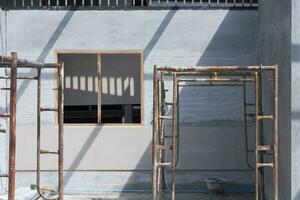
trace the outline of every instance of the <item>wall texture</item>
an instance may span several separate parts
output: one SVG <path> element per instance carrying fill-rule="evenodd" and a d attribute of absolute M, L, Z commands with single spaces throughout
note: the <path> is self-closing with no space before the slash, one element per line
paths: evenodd
<path fill-rule="evenodd" d="M 259 3 L 259 10 L 258 39 L 257 50 L 258 62 L 264 65 L 269 65 L 278 64 L 280 77 L 279 82 L 279 89 L 280 93 L 279 100 L 279 110 L 280 152 L 280 178 L 280 199 L 290 199 L 291 159 L 290 155 L 291 155 L 291 101 L 291 47 L 291 8 L 290 0 L 261 0 Z M 266 170 L 266 183 L 268 187 L 266 189 L 266 195 L 268 199 L 271 199 L 271 194 L 270 171 Z M 267 88 L 270 88 L 270 83 L 266 82 L 264 84 L 264 97 L 268 100 L 272 95 Z M 268 124 L 266 124 L 266 142 L 270 142 L 270 136 L 273 132 L 268 131 Z M 265 103 L 264 106 L 264 112 L 268 113 L 272 112 L 270 106 Z"/>
<path fill-rule="evenodd" d="M 6 18 L 2 11 L 1 16 L 1 27 L 7 19 L 7 35 L 2 29 L 3 47 L 8 46 L 7 51 L 17 51 L 20 57 L 39 61 L 54 62 L 54 50 L 64 49 L 87 50 L 144 50 L 145 76 L 145 126 L 131 127 L 71 126 L 65 126 L 66 169 L 95 170 L 122 170 L 151 169 L 151 145 L 152 73 L 154 64 L 183 66 L 192 65 L 256 65 L 256 40 L 257 10 L 178 10 L 124 11 L 9 11 Z M 182 138 L 180 168 L 200 170 L 207 169 L 232 169 L 247 170 L 243 140 L 242 103 L 242 93 L 240 89 L 218 88 L 206 89 L 196 89 L 185 88 L 180 91 L 182 106 L 181 128 Z M 35 107 L 35 82 L 19 81 L 18 86 L 18 118 L 17 169 L 22 170 L 30 170 L 35 169 Z M 43 147 L 55 148 L 56 135 L 54 118 L 53 114 L 43 114 Z M 43 106 L 54 106 L 54 98 L 53 91 L 49 89 L 54 87 L 54 72 L 49 70 L 43 74 Z M 55 168 L 54 156 L 43 164 L 44 169 L 51 169 Z M 34 70 L 23 72 L 35 74 Z"/>

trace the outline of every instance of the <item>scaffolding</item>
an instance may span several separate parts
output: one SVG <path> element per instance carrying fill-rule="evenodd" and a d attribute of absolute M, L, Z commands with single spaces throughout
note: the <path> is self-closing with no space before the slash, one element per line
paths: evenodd
<path fill-rule="evenodd" d="M 176 188 L 176 168 L 178 164 L 179 156 L 179 87 L 190 86 L 242 86 L 243 89 L 244 121 L 245 146 L 246 150 L 246 162 L 249 167 L 255 169 L 255 200 L 264 199 L 264 168 L 270 168 L 273 170 L 272 177 L 273 200 L 278 200 L 278 147 L 279 143 L 278 120 L 278 66 L 274 66 L 250 66 L 246 67 L 230 66 L 216 66 L 194 67 L 164 67 L 154 66 L 153 79 L 153 133 L 152 156 L 152 176 L 153 182 L 152 186 L 153 192 L 153 200 L 158 200 L 165 184 L 166 184 L 165 175 L 166 168 L 171 170 L 172 176 L 171 195 L 171 199 L 175 200 Z M 271 103 L 272 107 L 272 114 L 264 114 L 262 107 L 262 80 L 266 76 L 262 76 L 262 73 L 267 74 L 271 74 L 272 78 L 267 80 L 273 82 Z M 248 131 L 247 118 L 252 116 L 255 122 L 255 149 L 251 151 L 248 146 Z M 265 144 L 263 137 L 263 123 L 266 119 L 272 121 L 272 140 L 271 144 Z M 168 102 L 166 98 L 165 77 L 171 76 L 172 88 L 172 101 Z M 254 103 L 247 102 L 246 90 L 248 82 L 254 84 Z M 255 166 L 251 167 L 248 157 L 249 152 L 255 152 Z M 170 121 L 171 125 L 171 135 L 166 134 L 166 121 Z M 264 155 L 272 155 L 272 161 L 264 162 Z M 254 113 L 247 113 L 247 109 L 251 105 L 254 109 Z M 171 159 L 167 161 L 166 156 L 167 152 L 171 154 Z M 170 113 L 166 112 L 168 106 L 172 110 Z"/>
<path fill-rule="evenodd" d="M 1 113 L 0 117 L 4 117 L 9 118 L 9 168 L 8 173 L 0 176 L 9 178 L 8 191 L 8 200 L 15 200 L 15 194 L 16 150 L 16 109 L 17 83 L 17 79 L 28 80 L 33 80 L 37 81 L 37 128 L 36 126 L 37 134 L 37 160 L 36 165 L 37 171 L 36 186 L 37 192 L 42 199 L 50 200 L 54 199 L 63 200 L 63 151 L 64 147 L 63 138 L 64 133 L 63 128 L 63 63 L 56 64 L 54 63 L 39 63 L 17 58 L 17 53 L 13 52 L 12 51 L 11 56 L 0 56 L 0 68 L 10 68 L 10 76 L 1 76 L 0 79 L 10 80 L 10 88 L 1 88 L 10 92 L 10 113 Z M 58 133 L 58 149 L 54 151 L 52 150 L 45 150 L 41 149 L 41 112 L 57 112 L 56 117 L 57 117 Z M 46 189 L 42 187 L 40 182 L 41 160 L 41 154 L 51 154 L 58 155 L 58 190 Z M 43 108 L 41 105 L 41 83 L 42 71 L 45 69 L 57 69 L 57 88 L 53 88 L 56 92 L 57 104 L 57 108 Z M 17 69 L 20 68 L 36 69 L 36 76 L 18 76 Z M 53 198 L 50 198 L 44 194 L 45 191 L 52 192 L 56 191 L 57 195 Z"/>

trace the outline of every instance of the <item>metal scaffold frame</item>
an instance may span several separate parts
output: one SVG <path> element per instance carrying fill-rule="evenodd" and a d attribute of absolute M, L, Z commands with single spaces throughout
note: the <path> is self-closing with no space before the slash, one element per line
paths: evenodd
<path fill-rule="evenodd" d="M 162 190 L 162 186 L 165 185 L 165 169 L 170 169 L 172 173 L 171 200 L 175 200 L 176 186 L 176 169 L 179 158 L 179 87 L 188 86 L 239 86 L 243 87 L 244 121 L 245 146 L 246 150 L 246 162 L 249 167 L 255 169 L 256 178 L 255 187 L 255 200 L 264 199 L 264 168 L 270 168 L 273 170 L 272 177 L 273 199 L 278 200 L 278 156 L 279 142 L 278 119 L 278 65 L 274 66 L 250 66 L 246 67 L 230 66 L 216 66 L 194 67 L 164 67 L 154 66 L 153 79 L 153 133 L 152 158 L 153 200 L 158 200 Z M 271 102 L 272 108 L 272 114 L 263 114 L 262 104 L 263 100 L 262 95 L 262 73 L 271 74 L 272 78 L 267 81 L 273 81 Z M 255 150 L 251 151 L 248 146 L 247 117 L 252 116 L 255 122 Z M 272 121 L 272 144 L 266 145 L 263 140 L 263 120 L 268 120 Z M 172 102 L 166 102 L 166 92 L 164 80 L 166 76 L 172 76 Z M 254 103 L 248 103 L 246 93 L 247 83 L 252 83 L 254 86 Z M 255 152 L 255 166 L 251 167 L 248 157 L 249 152 Z M 166 135 L 166 120 L 171 121 L 171 135 Z M 265 163 L 262 155 L 272 155 L 272 161 Z M 247 113 L 247 106 L 254 106 L 254 114 Z M 165 155 L 169 152 L 171 155 L 171 160 L 167 161 Z M 166 111 L 166 107 L 171 107 L 172 111 L 169 115 Z M 167 139 L 171 139 L 171 142 L 166 142 Z"/>
<path fill-rule="evenodd" d="M 63 155 L 64 143 L 63 139 L 64 135 L 63 126 L 63 82 L 64 76 L 63 71 L 63 63 L 56 64 L 54 63 L 39 63 L 17 58 L 17 53 L 13 52 L 12 51 L 11 56 L 0 56 L 0 68 L 10 68 L 10 76 L 0 76 L 0 79 L 10 80 L 10 88 L 1 88 L 10 91 L 10 113 L 1 113 L 0 117 L 5 117 L 9 118 L 9 164 L 9 170 L 8 174 L 1 175 L 1 177 L 9 177 L 8 196 L 9 200 L 15 200 L 15 183 L 16 149 L 16 109 L 17 83 L 17 79 L 30 80 L 37 80 L 37 153 L 37 160 L 36 165 L 37 169 L 36 188 L 39 195 L 42 199 L 49 200 L 57 199 L 58 200 L 63 200 Z M 53 154 L 58 155 L 58 195 L 52 199 L 45 196 L 44 191 L 53 192 L 56 190 L 42 188 L 40 183 L 41 157 L 42 154 Z M 51 150 L 41 150 L 41 112 L 49 112 L 47 111 L 57 112 L 56 116 L 58 124 L 58 150 L 55 151 Z M 42 70 L 45 69 L 57 69 L 57 88 L 53 88 L 57 93 L 57 108 L 43 108 L 41 105 L 41 84 Z M 17 69 L 26 68 L 36 69 L 37 75 L 29 77 L 23 76 L 18 76 Z"/>

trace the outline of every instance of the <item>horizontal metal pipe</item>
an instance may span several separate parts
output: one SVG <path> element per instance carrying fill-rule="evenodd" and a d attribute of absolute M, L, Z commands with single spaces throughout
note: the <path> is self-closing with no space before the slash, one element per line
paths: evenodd
<path fill-rule="evenodd" d="M 41 113 L 42 112 L 47 111 L 52 112 L 56 112 L 59 110 L 56 108 L 40 108 Z"/>
<path fill-rule="evenodd" d="M 10 117 L 10 113 L 0 113 L 0 117 Z"/>
<path fill-rule="evenodd" d="M 240 87 L 244 86 L 240 84 L 213 84 L 215 85 L 211 84 L 213 85 L 208 84 L 204 85 L 205 84 L 192 84 L 182 83 L 177 86 L 179 87 L 203 87 L 207 86 L 212 87 Z"/>
<path fill-rule="evenodd" d="M 27 61 L 29 62 L 27 63 L 18 63 L 18 68 L 30 68 L 28 69 L 33 68 L 50 68 L 57 69 L 59 66 L 59 64 L 53 63 L 36 63 Z M 4 62 L 0 61 L 0 68 L 10 68 L 10 66 L 11 62 L 5 61 Z M 0 58 L 1 60 L 1 55 Z"/>
<path fill-rule="evenodd" d="M 27 60 L 26 59 L 22 59 L 18 58 L 17 61 L 18 66 L 30 66 L 39 67 L 43 67 L 43 63 L 36 62 Z M 11 56 L 5 55 L 0 55 L 0 60 L 3 62 L 12 62 L 12 60 L 13 60 Z"/>
<path fill-rule="evenodd" d="M 182 83 L 197 82 L 252 82 L 255 80 L 252 78 L 234 79 L 230 78 L 202 78 L 190 79 L 182 78 L 177 80 Z"/>
<path fill-rule="evenodd" d="M 35 80 L 38 78 L 36 77 L 17 77 L 17 79 L 22 79 L 25 80 L 23 79 L 28 80 Z M 0 79 L 4 79 L 8 80 L 11 78 L 8 76 L 0 76 Z"/>
<path fill-rule="evenodd" d="M 190 73 L 209 72 L 252 72 L 266 70 L 275 70 L 275 66 L 247 66 L 243 67 L 239 66 L 194 66 L 188 67 L 170 66 L 166 66 L 164 67 L 157 67 L 157 70 L 163 72 L 172 73 L 176 72 L 177 73 Z"/>
<path fill-rule="evenodd" d="M 41 154 L 58 154 L 58 151 L 48 150 L 42 150 L 41 148 L 40 153 Z"/>

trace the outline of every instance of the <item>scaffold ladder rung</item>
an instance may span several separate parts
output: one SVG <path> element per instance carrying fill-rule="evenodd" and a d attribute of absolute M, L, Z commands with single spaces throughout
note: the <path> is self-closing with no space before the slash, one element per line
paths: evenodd
<path fill-rule="evenodd" d="M 173 145 L 157 145 L 156 148 L 158 150 L 172 150 L 173 149 Z"/>
<path fill-rule="evenodd" d="M 274 164 L 272 163 L 257 163 L 257 168 L 259 168 L 268 167 L 273 168 Z"/>
<path fill-rule="evenodd" d="M 171 116 L 159 116 L 159 119 L 166 120 L 172 120 L 174 118 Z"/>
<path fill-rule="evenodd" d="M 257 146 L 256 150 L 259 151 L 270 151 L 271 150 L 271 146 L 269 145 L 259 145 L 261 146 Z"/>
<path fill-rule="evenodd" d="M 49 150 L 42 150 L 41 148 L 40 153 L 41 154 L 58 154 L 59 153 L 58 149 L 57 151 Z"/>
<path fill-rule="evenodd" d="M 158 163 L 155 165 L 162 167 L 171 167 L 172 164 L 169 162 L 165 163 Z"/>
<path fill-rule="evenodd" d="M 0 117 L 10 117 L 10 114 L 8 113 L 0 113 Z"/>
<path fill-rule="evenodd" d="M 273 115 L 257 115 L 256 118 L 257 121 L 266 119 L 271 120 L 273 120 Z"/>
<path fill-rule="evenodd" d="M 40 111 L 42 112 L 49 111 L 52 112 L 50 111 L 55 112 L 59 111 L 58 110 L 57 108 L 42 108 L 41 106 Z"/>

